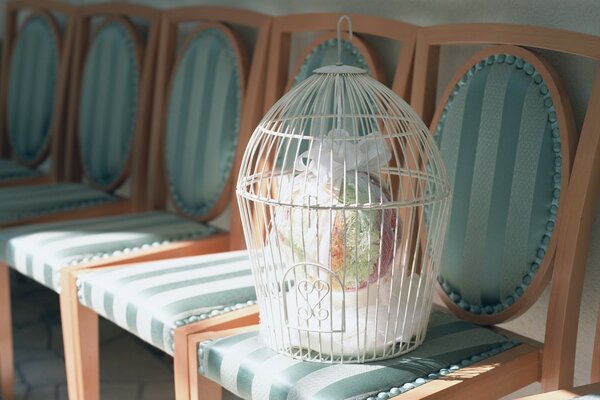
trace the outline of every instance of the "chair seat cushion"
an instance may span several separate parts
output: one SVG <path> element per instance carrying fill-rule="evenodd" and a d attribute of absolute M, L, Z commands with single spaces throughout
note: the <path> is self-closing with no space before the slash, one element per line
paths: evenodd
<path fill-rule="evenodd" d="M 164 212 L 147 212 L 114 216 L 17 227 L 0 232 L 0 253 L 11 267 L 56 291 L 60 291 L 59 274 L 61 268 L 70 265 L 85 263 L 165 244 L 172 242 L 202 237 L 214 233 L 216 229 L 208 225 L 189 220 Z"/>
<path fill-rule="evenodd" d="M 387 399 L 463 367 L 474 363 L 513 347 L 519 343 L 486 328 L 460 320 L 452 316 L 434 310 L 430 319 L 425 342 L 415 350 L 393 359 L 363 364 L 333 364 L 302 361 L 279 354 L 263 345 L 256 331 L 200 343 L 198 352 L 199 356 L 200 373 L 242 398 L 255 400 L 280 399 L 337 399 Z"/>
<path fill-rule="evenodd" d="M 10 180 L 14 179 L 37 176 L 41 174 L 37 169 L 28 168 L 22 165 L 15 161 L 7 159 L 0 159 L 0 181 Z"/>
<path fill-rule="evenodd" d="M 176 327 L 242 308 L 255 303 L 256 298 L 249 258 L 246 251 L 230 252 L 135 264 L 136 265 L 94 270 L 80 274 L 77 281 L 79 299 L 80 303 L 169 354 L 174 354 L 173 332 Z"/>
<path fill-rule="evenodd" d="M 115 201 L 120 198 L 95 189 L 82 184 L 60 183 L 5 188 L 0 190 L 0 222 L 9 222 L 27 218 L 31 218 L 88 207 L 94 206 Z"/>

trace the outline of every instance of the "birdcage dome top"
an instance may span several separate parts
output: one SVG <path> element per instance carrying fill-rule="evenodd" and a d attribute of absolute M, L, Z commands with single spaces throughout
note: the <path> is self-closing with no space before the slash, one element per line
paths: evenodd
<path fill-rule="evenodd" d="M 267 112 L 252 136 L 242 162 L 237 188 L 238 194 L 248 199 L 284 206 L 308 206 L 312 208 L 329 208 L 402 207 L 425 204 L 446 198 L 451 193 L 441 156 L 424 123 L 408 104 L 387 87 L 369 76 L 365 71 L 355 67 L 334 65 L 316 69 L 314 74 L 290 90 Z M 319 196 L 319 188 L 332 190 L 340 187 L 335 196 Z"/>

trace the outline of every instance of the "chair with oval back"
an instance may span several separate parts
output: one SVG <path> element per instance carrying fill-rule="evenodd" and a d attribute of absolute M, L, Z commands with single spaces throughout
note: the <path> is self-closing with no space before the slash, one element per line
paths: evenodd
<path fill-rule="evenodd" d="M 58 270 L 70 262 L 77 262 L 86 257 L 98 254 L 96 246 L 101 245 L 100 234 L 87 243 L 86 251 L 81 254 L 81 243 L 74 245 L 72 241 L 86 231 L 91 224 L 85 221 L 70 221 L 77 218 L 128 213 L 133 209 L 133 199 L 144 194 L 132 193 L 131 197 L 122 197 L 113 193 L 127 177 L 131 148 L 144 153 L 149 115 L 148 109 L 159 30 L 160 14 L 158 10 L 141 6 L 112 4 L 85 7 L 77 11 L 77 42 L 75 46 L 72 79 L 66 159 L 78 133 L 81 139 L 83 162 L 87 175 L 76 183 L 54 183 L 1 189 L 0 196 L 2 226 L 25 225 L 2 230 L 2 245 L 0 249 L 0 317 L 3 323 L 0 329 L 0 369 L 4 399 L 12 399 L 13 371 L 9 274 L 9 266 L 56 291 L 60 290 L 58 283 Z M 106 236 L 122 217 L 112 217 L 95 227 L 97 234 L 100 230 Z M 21 247 L 6 249 L 8 241 L 26 233 L 20 240 Z M 62 221 L 49 224 L 33 224 L 54 220 Z M 61 254 L 63 258 L 57 259 L 56 254 Z"/>
<path fill-rule="evenodd" d="M 294 360 L 267 349 L 258 339 L 256 327 L 210 332 L 210 325 L 190 339 L 190 347 L 198 346 L 197 354 L 190 353 L 190 364 L 201 373 L 202 392 L 220 396 L 219 384 L 244 399 L 289 398 L 356 398 L 381 399 L 498 398 L 540 379 L 544 390 L 572 386 L 574 353 L 582 278 L 599 187 L 600 145 L 598 106 L 600 101 L 600 73 L 596 74 L 578 144 L 569 102 L 557 76 L 545 60 L 527 49 L 539 49 L 577 55 L 600 61 L 600 37 L 543 28 L 495 24 L 474 24 L 422 28 L 418 35 L 411 104 L 431 125 L 431 131 L 439 144 L 455 192 L 438 290 L 448 310 L 432 312 L 425 341 L 417 350 L 395 359 L 360 365 L 327 365 Z M 552 275 L 553 281 L 547 324 L 545 345 L 490 325 L 519 316 L 537 299 Z M 474 55 L 459 69 L 438 102 L 436 98 L 440 45 L 480 44 L 490 46 Z M 426 249 L 416 249 L 416 256 L 426 256 Z"/>
<path fill-rule="evenodd" d="M 222 329 L 257 323 L 257 308 L 253 306 L 255 298 L 248 257 L 244 250 L 225 253 L 138 264 L 126 267 L 86 270 L 63 270 L 63 287 L 70 288 L 61 295 L 69 314 L 65 329 L 79 349 L 86 348 L 86 360 L 77 351 L 71 364 L 77 367 L 70 382 L 70 390 L 97 396 L 97 372 L 83 375 L 93 367 L 88 365 L 90 342 L 89 320 L 100 314 L 169 354 L 174 355 L 176 392 L 177 398 L 189 398 L 195 375 L 188 363 L 188 355 L 196 350 L 188 345 L 188 338 L 197 332 L 198 321 Z M 202 94 L 202 88 L 208 90 L 214 104 L 231 104 L 229 86 L 207 81 L 204 71 L 227 59 L 228 55 L 219 55 L 212 45 L 216 39 L 231 35 L 225 26 L 212 22 L 195 27 L 181 42 L 182 53 L 175 57 L 176 25 L 195 18 L 229 22 L 229 26 L 234 27 L 253 14 L 218 8 L 189 8 L 164 12 L 164 23 L 155 107 L 155 134 L 151 156 L 153 173 L 166 178 L 148 183 L 151 188 L 151 207 L 161 208 L 170 203 L 187 218 L 209 219 L 221 209 L 224 196 L 232 196 L 232 180 L 222 169 L 230 166 L 234 139 L 227 135 L 223 138 L 200 136 L 212 126 L 236 126 L 230 114 L 221 112 Z M 279 85 L 267 84 L 266 103 L 287 87 L 307 77 L 312 69 L 337 58 L 337 50 L 331 33 L 326 33 L 311 43 L 290 76 Z M 405 52 L 399 60 L 408 67 L 399 72 L 399 79 L 405 81 L 410 69 L 404 57 L 411 59 L 416 27 L 384 20 L 358 17 L 357 32 L 385 35 L 403 43 Z M 344 43 L 342 56 L 346 62 L 365 68 L 381 79 L 374 56 L 368 45 L 360 39 Z M 253 107 L 251 118 L 240 121 L 243 127 L 239 140 L 245 144 L 254 125 L 258 123 L 260 103 L 248 99 L 263 93 L 264 75 L 254 80 L 251 74 L 247 91 L 247 107 Z M 285 17 L 275 25 L 300 31 L 331 30 L 338 16 L 333 14 L 303 16 L 290 25 Z M 276 53 L 269 77 L 276 70 L 287 70 L 290 58 L 279 58 L 287 45 L 280 40 L 281 30 L 271 36 L 271 58 Z M 230 236 L 230 249 L 243 248 L 239 218 L 234 208 Z M 213 57 L 203 57 L 197 46 L 209 43 L 204 47 Z M 107 307 L 103 299 L 123 299 Z M 320 21 L 317 26 L 302 27 L 315 18 Z M 211 114 L 212 119 L 203 118 L 205 114 L 192 112 L 199 109 Z M 238 152 L 234 168 L 237 172 L 242 152 Z M 219 72 L 226 75 L 230 70 L 221 65 Z M 373 22 L 379 22 L 384 28 L 373 28 Z M 266 55 L 267 35 L 261 53 Z M 121 311 L 125 309 L 130 310 L 128 319 Z M 201 187 L 212 189 L 204 192 Z"/>
<path fill-rule="evenodd" d="M 182 262 L 176 260 L 154 261 L 159 259 L 230 250 L 230 235 L 208 224 L 227 207 L 233 193 L 232 182 L 242 152 L 236 151 L 245 147 L 252 127 L 260 117 L 267 58 L 270 17 L 257 13 L 227 8 L 199 6 L 173 9 L 162 13 L 162 33 L 159 49 L 153 110 L 153 127 L 147 173 L 137 175 L 132 184 L 140 191 L 147 189 L 148 201 L 139 198 L 138 208 L 151 208 L 148 212 L 137 213 L 119 221 L 105 237 L 102 252 L 107 255 L 106 260 L 87 259 L 75 266 L 63 270 L 61 298 L 69 388 L 72 398 L 98 399 L 99 378 L 98 374 L 97 333 L 98 314 L 107 317 L 168 353 L 173 354 L 172 331 L 178 325 L 193 322 L 197 316 L 213 311 L 212 316 L 224 312 L 222 302 L 231 303 L 226 312 L 252 305 L 255 295 L 245 256 L 234 252 L 225 256 L 213 256 L 207 263 L 193 257 Z M 80 305 L 77 298 L 87 299 L 74 279 L 88 268 L 86 275 L 91 282 L 88 291 L 103 294 L 93 296 L 94 300 L 107 296 L 115 299 L 114 307 L 105 308 L 95 301 Z M 118 268 L 108 268 L 114 275 L 125 274 L 131 277 L 105 287 L 101 282 L 108 282 L 105 269 L 97 267 L 116 264 L 111 248 L 118 248 Z M 139 280 L 150 273 L 161 287 L 139 293 L 133 288 L 146 284 L 134 278 L 139 271 Z M 94 220 L 89 237 L 95 241 L 106 229 L 96 232 L 94 226 L 107 224 L 107 218 Z M 123 319 L 117 308 L 124 304 L 130 316 Z M 241 42 L 239 31 L 250 35 L 246 43 Z M 147 306 L 158 298 L 164 299 L 152 308 Z M 231 226 L 239 225 L 239 217 L 233 216 Z M 16 249 L 18 238 L 8 243 Z M 220 259 L 220 268 L 209 267 Z M 121 264 L 148 261 L 134 266 Z M 228 287 L 221 290 L 217 280 Z M 122 294 L 126 296 L 125 304 L 120 302 Z M 122 285 L 127 281 L 134 286 Z"/>
<path fill-rule="evenodd" d="M 7 3 L 3 55 L 2 80 L 3 84 L 0 90 L 0 120 L 2 120 L 0 135 L 0 153 L 4 158 L 0 159 L 0 187 L 37 184 L 55 181 L 60 178 L 61 162 L 63 155 L 65 126 L 64 111 L 67 100 L 68 72 L 74 35 L 74 18 L 75 8 L 71 5 L 54 1 L 40 1 L 18 0 Z M 49 172 L 43 172 L 41 166 L 50 154 L 52 159 Z"/>
<path fill-rule="evenodd" d="M 89 192 L 108 196 L 121 214 L 16 227 L 3 230 L 0 236 L 1 279 L 8 283 L 7 266 L 11 267 L 55 291 L 61 292 L 60 271 L 66 267 L 72 270 L 225 250 L 229 248 L 229 236 L 211 225 L 195 220 L 189 215 L 165 210 L 131 213 L 126 211 L 144 211 L 147 207 L 145 198 L 147 178 L 148 160 L 145 132 L 149 130 L 147 121 L 140 119 L 151 115 L 147 96 L 155 62 L 156 50 L 152 44 L 158 36 L 157 22 L 159 14 L 157 10 L 141 6 L 108 4 L 81 7 L 75 58 L 82 71 L 74 78 L 79 84 L 73 91 L 71 107 L 70 132 L 67 169 L 71 180 L 86 182 L 91 188 Z M 171 121 L 177 121 L 185 111 L 195 124 L 199 119 L 205 122 L 177 129 L 174 135 L 183 132 L 182 140 L 196 141 L 204 154 L 221 153 L 198 176 L 205 179 L 216 163 L 221 163 L 217 180 L 186 181 L 185 185 L 205 185 L 207 196 L 196 189 L 194 196 L 210 208 L 224 205 L 227 196 L 217 194 L 218 202 L 215 206 L 215 190 L 227 189 L 219 180 L 229 181 L 236 139 L 242 148 L 248 138 L 237 133 L 257 122 L 262 95 L 258 88 L 262 83 L 266 58 L 268 18 L 252 13 L 240 22 L 260 32 L 249 82 L 253 85 L 251 95 L 245 96 L 247 72 L 244 50 L 230 28 L 223 25 L 205 26 L 189 34 L 189 39 L 180 48 L 179 69 L 165 61 L 175 56 L 176 45 L 167 47 L 158 65 L 159 77 L 157 96 L 162 102 L 171 68 L 176 83 L 178 76 L 191 81 L 193 98 L 184 88 L 190 81 L 180 82 L 172 102 L 168 103 Z M 158 105 L 154 136 L 162 142 L 164 131 L 160 122 L 168 110 Z M 131 195 L 128 200 L 109 194 L 122 188 L 129 178 Z M 9 297 L 0 302 L 3 314 L 9 315 Z M 202 63 L 207 54 L 218 58 L 218 62 Z M 220 86 L 211 87 L 217 78 L 217 85 L 229 85 L 223 97 Z M 205 111 L 194 109 L 199 103 L 190 99 L 204 101 Z M 190 193 L 188 186 L 179 186 L 187 197 Z M 186 161 L 194 160 L 194 153 L 186 153 Z M 196 74 L 195 64 L 198 60 L 197 67 L 205 72 Z M 179 150 L 193 147 L 184 144 Z M 96 210 L 97 215 L 110 214 Z M 183 20 L 188 15 L 180 11 Z M 218 14 L 225 18 L 226 10 Z M 203 149 L 206 143 L 211 150 Z M 198 19 L 198 11 L 193 14 Z"/>

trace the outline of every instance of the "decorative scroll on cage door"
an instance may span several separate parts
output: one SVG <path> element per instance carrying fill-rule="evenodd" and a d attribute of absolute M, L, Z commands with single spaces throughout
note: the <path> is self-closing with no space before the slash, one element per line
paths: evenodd
<path fill-rule="evenodd" d="M 345 329 L 344 301 L 345 297 L 342 292 L 341 308 L 333 309 L 331 305 L 332 287 L 334 283 L 341 286 L 342 282 L 338 276 L 327 268 L 321 265 L 313 263 L 297 263 L 284 273 L 281 287 L 286 287 L 290 288 L 282 293 L 284 313 L 286 327 L 300 332 L 329 333 L 343 333 Z M 310 281 L 307 277 L 309 273 L 319 277 L 315 280 Z"/>

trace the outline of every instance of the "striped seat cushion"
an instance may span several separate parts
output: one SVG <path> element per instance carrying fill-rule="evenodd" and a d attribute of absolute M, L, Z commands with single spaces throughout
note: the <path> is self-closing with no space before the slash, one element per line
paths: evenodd
<path fill-rule="evenodd" d="M 0 189 L 0 222 L 6 222 L 35 217 L 103 204 L 118 200 L 117 197 L 81 184 L 59 183 L 61 184 L 48 184 Z"/>
<path fill-rule="evenodd" d="M 198 350 L 200 373 L 242 398 L 257 400 L 280 399 L 308 399 L 312 400 L 327 399 L 387 399 L 460 368 L 475 363 L 519 344 L 488 329 L 460 320 L 453 316 L 434 311 L 431 316 L 425 343 L 414 351 L 393 359 L 365 364 L 334 364 L 300 361 L 277 353 L 263 345 L 256 331 L 201 343 Z"/>
<path fill-rule="evenodd" d="M 208 235 L 215 232 L 215 228 L 163 212 L 149 212 L 145 213 L 132 214 L 46 224 L 40 224 L 13 228 L 0 233 L 0 249 L 5 249 L 4 259 L 15 269 L 54 290 L 60 291 L 59 280 L 59 271 L 63 266 L 84 263 L 165 244 L 170 242 L 191 239 Z"/>
<path fill-rule="evenodd" d="M 254 304 L 256 298 L 250 266 L 250 262 L 246 251 L 231 252 L 136 264 L 132 266 L 92 271 L 80 275 L 77 282 L 80 303 L 169 354 L 174 354 L 173 332 L 176 327 Z"/>
<path fill-rule="evenodd" d="M 34 169 L 28 168 L 22 165 L 15 161 L 7 159 L 0 159 L 0 181 L 9 180 L 20 178 L 36 176 L 40 174 L 40 172 Z"/>

